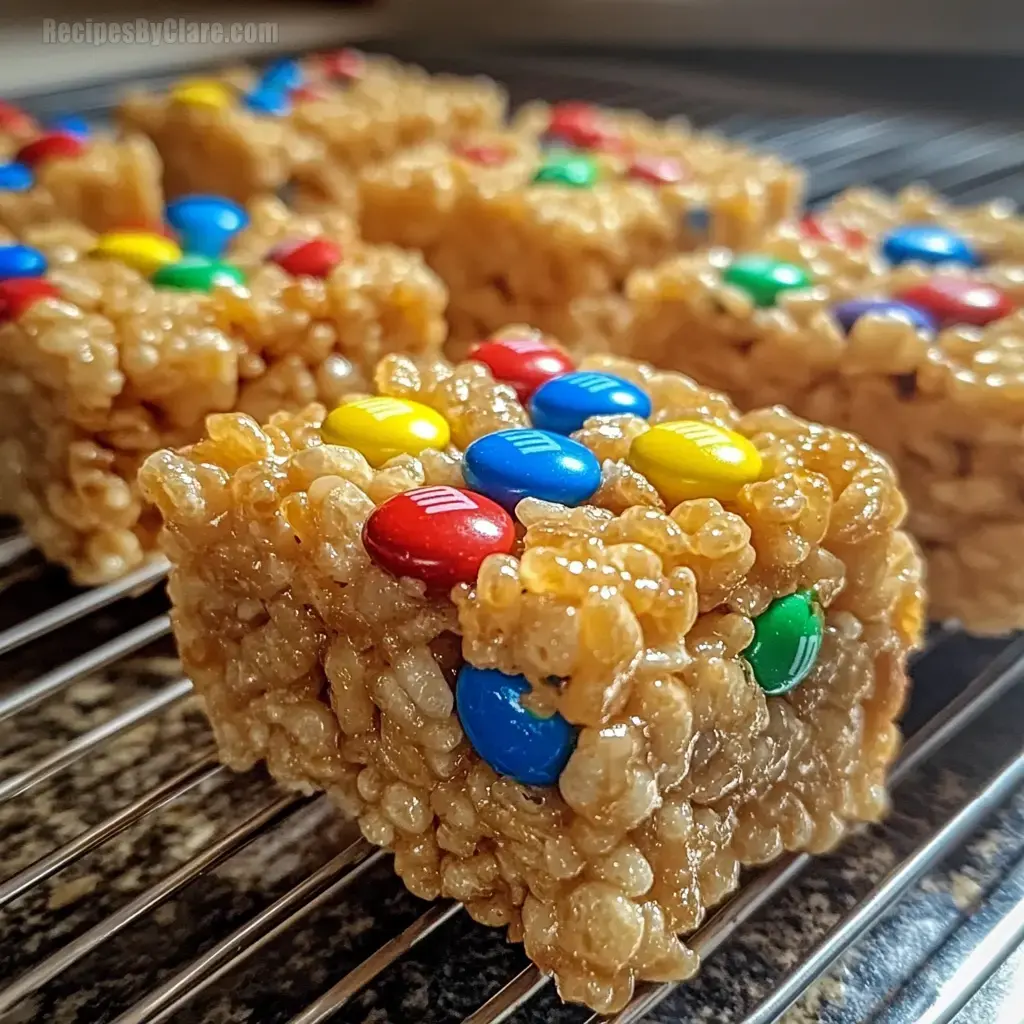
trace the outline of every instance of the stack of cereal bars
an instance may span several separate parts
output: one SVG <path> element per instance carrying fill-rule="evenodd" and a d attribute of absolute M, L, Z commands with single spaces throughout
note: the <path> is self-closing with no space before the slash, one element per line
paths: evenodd
<path fill-rule="evenodd" d="M 436 77 L 387 59 L 346 51 L 224 72 L 125 99 L 115 135 L 96 134 L 73 118 L 41 127 L 14 107 L 0 107 L 0 455 L 0 507 L 82 585 L 112 581 L 151 558 L 167 557 L 176 641 L 227 764 L 241 771 L 263 762 L 282 786 L 325 791 L 372 842 L 393 850 L 395 869 L 416 895 L 459 899 L 478 922 L 506 928 L 568 999 L 607 1013 L 625 1006 L 638 982 L 683 980 L 699 967 L 685 937 L 737 886 L 741 872 L 792 851 L 827 852 L 857 825 L 883 816 L 913 652 L 929 614 L 986 634 L 1024 627 L 1024 574 L 1012 556 L 1024 540 L 1024 318 L 1024 222 L 1002 204 L 956 210 L 922 189 L 888 197 L 859 189 L 808 215 L 800 169 L 682 124 L 575 102 L 528 105 L 509 118 L 503 89 L 489 81 Z"/>

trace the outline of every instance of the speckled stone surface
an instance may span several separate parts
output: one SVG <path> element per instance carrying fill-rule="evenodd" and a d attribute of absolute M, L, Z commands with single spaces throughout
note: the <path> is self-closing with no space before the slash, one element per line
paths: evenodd
<path fill-rule="evenodd" d="M 0 877 L 9 877 L 158 784 L 195 764 L 208 768 L 176 799 L 0 910 L 0 980 L 6 984 L 90 930 L 282 796 L 259 771 L 237 776 L 208 762 L 210 736 L 197 707 L 186 697 L 28 792 L 0 805 Z M 833 856 L 816 861 L 801 879 L 716 952 L 695 982 L 674 992 L 650 1017 L 657 1021 L 739 1021 L 881 877 L 953 815 L 1020 747 L 1024 687 L 1017 687 L 899 787 L 886 825 L 858 834 Z M 276 822 L 229 859 L 182 886 L 30 995 L 0 1020 L 52 1024 L 98 1024 L 113 1019 L 296 885 L 357 838 L 351 826 L 320 799 L 295 797 Z M 910 1021 L 931 1004 L 936 992 L 995 923 L 1024 896 L 1024 795 L 1019 794 L 908 896 L 785 1015 L 786 1024 Z M 384 857 L 345 891 L 337 893 L 171 1015 L 174 1022 L 284 1023 L 430 908 L 399 886 Z M 521 950 L 459 913 L 352 997 L 335 1019 L 370 1024 L 461 1021 L 528 964 Z M 0 779 L 8 778 L 179 678 L 171 649 L 157 645 L 0 725 Z M 974 641 L 940 632 L 917 664 L 915 697 L 905 719 L 910 731 L 922 725 L 1010 642 Z M 7 688 L 79 651 L 122 624 L 142 621 L 163 607 L 158 592 L 129 603 L 2 662 Z M 989 1024 L 1020 1002 L 1020 957 L 1013 958 L 957 1019 L 962 1024 Z M 586 1021 L 585 1011 L 561 1006 L 549 986 L 517 1013 L 516 1021 Z M 54 594 L 55 576 L 46 574 L 10 588 L 0 599 L 7 622 L 31 608 L 40 587 Z"/>

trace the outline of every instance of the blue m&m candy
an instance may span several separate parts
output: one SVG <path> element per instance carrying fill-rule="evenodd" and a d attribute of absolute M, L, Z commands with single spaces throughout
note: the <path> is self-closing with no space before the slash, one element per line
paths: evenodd
<path fill-rule="evenodd" d="M 167 221 L 178 233 L 183 251 L 189 254 L 205 256 L 214 259 L 222 255 L 232 237 L 248 225 L 249 219 L 244 209 L 238 204 L 224 197 L 213 195 L 189 195 L 169 203 L 166 210 Z"/>
<path fill-rule="evenodd" d="M 908 262 L 918 262 L 930 265 L 954 263 L 972 267 L 980 266 L 982 260 L 968 242 L 953 232 L 938 225 L 919 224 L 903 226 L 892 231 L 883 239 L 882 254 L 891 265 L 901 265 Z"/>
<path fill-rule="evenodd" d="M 857 321 L 864 315 L 884 316 L 901 320 L 918 330 L 930 332 L 934 332 L 937 326 L 936 321 L 925 311 L 907 303 L 889 299 L 861 298 L 847 301 L 836 305 L 831 311 L 845 333 L 849 333 Z"/>
<path fill-rule="evenodd" d="M 45 256 L 38 250 L 28 246 L 18 244 L 0 245 L 0 281 L 21 278 L 32 278 L 41 276 L 47 270 L 47 262 Z"/>
<path fill-rule="evenodd" d="M 652 407 L 650 399 L 644 391 L 630 382 L 609 374 L 582 371 L 566 374 L 549 380 L 535 391 L 530 402 L 530 412 L 535 428 L 561 434 L 569 434 L 581 428 L 586 419 L 593 416 L 630 414 L 645 418 L 649 417 Z"/>
<path fill-rule="evenodd" d="M 84 138 L 90 137 L 91 130 L 85 119 L 77 115 L 67 115 L 54 118 L 46 125 L 50 130 L 63 132 Z"/>
<path fill-rule="evenodd" d="M 489 497 L 511 511 L 522 498 L 533 497 L 573 507 L 586 500 L 597 490 L 601 481 L 601 467 L 593 453 L 572 439 L 542 430 L 532 429 L 511 429 L 496 432 L 477 439 L 466 448 L 463 464 L 464 477 L 469 488 Z"/>
<path fill-rule="evenodd" d="M 23 192 L 31 188 L 35 182 L 32 170 L 27 165 L 16 162 L 0 163 L 0 191 Z"/>
<path fill-rule="evenodd" d="M 244 105 L 253 112 L 275 116 L 281 116 L 287 114 L 291 107 L 290 99 L 284 89 L 273 86 L 262 86 L 247 94 L 243 100 Z"/>
<path fill-rule="evenodd" d="M 280 58 L 270 63 L 266 68 L 260 78 L 261 87 L 267 87 L 283 91 L 291 90 L 300 86 L 303 81 L 303 75 L 301 67 L 296 60 L 288 58 Z"/>
<path fill-rule="evenodd" d="M 556 784 L 576 744 L 577 729 L 559 714 L 541 718 L 522 705 L 521 696 L 529 690 L 529 683 L 523 675 L 512 676 L 493 669 L 480 669 L 466 663 L 459 672 L 456 687 L 456 707 L 463 728 L 472 747 L 488 765 L 497 772 L 523 784 L 542 786 Z"/>

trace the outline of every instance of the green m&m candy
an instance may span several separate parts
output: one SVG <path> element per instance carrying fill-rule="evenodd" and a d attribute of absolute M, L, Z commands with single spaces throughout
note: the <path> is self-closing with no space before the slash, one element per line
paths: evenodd
<path fill-rule="evenodd" d="M 576 188 L 590 188 L 599 180 L 599 167 L 590 155 L 566 151 L 550 151 L 533 176 L 534 183 L 556 184 Z"/>
<path fill-rule="evenodd" d="M 819 654 L 822 644 L 824 620 L 823 614 L 811 591 L 805 590 L 774 600 L 765 611 L 754 619 L 754 639 L 743 655 L 751 667 L 755 679 L 764 691 L 771 695 L 783 694 L 793 689 L 807 677 Z"/>
<path fill-rule="evenodd" d="M 162 266 L 152 276 L 152 283 L 158 287 L 201 292 L 208 292 L 216 285 L 236 286 L 245 284 L 245 277 L 240 269 L 230 264 L 198 255 L 185 255 L 180 260 Z"/>
<path fill-rule="evenodd" d="M 768 256 L 753 254 L 738 256 L 723 273 L 723 281 L 745 291 L 757 307 L 769 307 L 774 305 L 782 291 L 811 287 L 811 280 L 807 271 L 798 265 L 780 261 Z"/>

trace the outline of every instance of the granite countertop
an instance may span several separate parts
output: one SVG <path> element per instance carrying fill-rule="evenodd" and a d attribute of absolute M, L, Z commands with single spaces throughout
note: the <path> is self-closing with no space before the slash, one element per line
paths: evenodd
<path fill-rule="evenodd" d="M 817 860 L 801 880 L 714 955 L 694 983 L 679 989 L 651 1015 L 654 1021 L 738 1021 L 877 880 L 953 815 L 1019 748 L 1024 689 L 1019 686 L 900 787 L 888 822 L 854 836 L 835 855 Z M 229 861 L 199 878 L 0 1019 L 51 1024 L 97 1024 L 108 1021 L 316 869 L 355 838 L 354 829 L 320 799 L 313 799 Z M 787 1024 L 909 1021 L 1003 913 L 1024 896 L 1024 794 L 1019 794 L 788 1011 Z M 10 981 L 127 902 L 279 795 L 261 771 L 238 775 L 223 771 L 0 911 L 0 978 Z M 428 908 L 399 885 L 385 860 L 346 893 L 329 902 L 175 1014 L 174 1021 L 225 1024 L 285 1022 L 383 942 L 397 934 Z M 23 796 L 0 805 L 0 877 L 8 877 L 205 754 L 211 737 L 192 699 L 185 699 Z M 349 1003 L 336 1019 L 356 1022 L 460 1021 L 527 965 L 521 949 L 459 913 L 430 939 L 395 964 Z M 159 646 L 77 684 L 65 694 L 0 725 L 0 778 L 8 777 L 177 678 L 178 666 L 168 648 Z M 975 641 L 942 633 L 916 667 L 916 693 L 906 721 L 912 731 L 961 689 L 1009 641 Z M 150 595 L 5 662 L 8 685 L 105 637 L 123 621 L 140 622 L 160 607 L 161 595 Z M 1024 957 L 1016 955 L 957 1019 L 962 1024 L 1013 1020 Z M 583 1022 L 588 1014 L 560 1004 L 548 988 L 516 1015 L 519 1021 Z"/>

